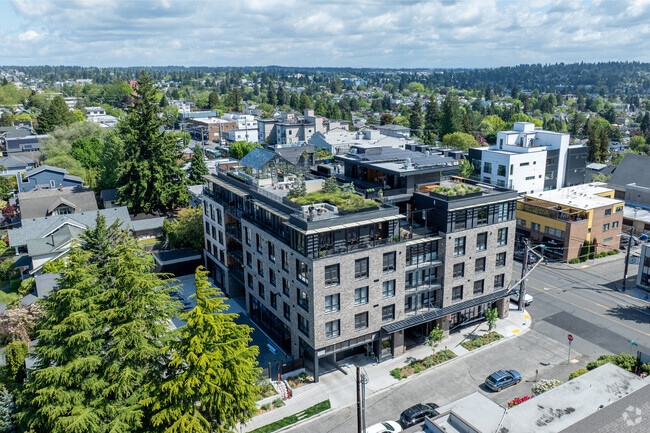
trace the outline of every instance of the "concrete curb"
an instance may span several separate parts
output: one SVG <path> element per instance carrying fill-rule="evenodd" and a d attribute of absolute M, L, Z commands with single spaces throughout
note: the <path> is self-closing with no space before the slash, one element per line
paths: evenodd
<path fill-rule="evenodd" d="M 394 383 L 386 387 L 371 394 L 373 396 L 382 394 L 395 388 L 399 385 L 403 385 L 410 382 L 407 380 L 413 377 L 419 377 L 434 370 L 443 365 L 479 352 L 483 349 L 487 348 L 520 336 L 528 332 L 532 326 L 532 317 L 531 315 L 530 325 L 520 332 L 510 337 L 505 336 L 501 339 L 487 344 L 479 348 L 478 348 L 436 365 L 421 372 L 410 376 L 404 379 L 398 380 Z M 303 420 L 289 426 L 284 427 L 276 432 L 282 432 L 314 420 L 325 414 L 334 414 L 354 405 L 345 406 L 334 408 L 324 411 L 312 417 Z"/>

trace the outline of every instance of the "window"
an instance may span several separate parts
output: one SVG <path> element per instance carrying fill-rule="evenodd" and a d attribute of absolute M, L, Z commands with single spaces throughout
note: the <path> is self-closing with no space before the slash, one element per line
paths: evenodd
<path fill-rule="evenodd" d="M 483 168 L 483 172 L 486 173 L 492 174 L 492 164 L 489 162 L 484 162 Z"/>
<path fill-rule="evenodd" d="M 283 270 L 288 272 L 289 270 L 289 268 L 288 253 L 284 250 L 281 251 L 282 268 Z"/>
<path fill-rule="evenodd" d="M 308 272 L 307 265 L 303 262 L 298 259 L 296 259 L 296 275 L 297 279 L 306 284 L 308 283 L 308 278 L 307 276 Z"/>
<path fill-rule="evenodd" d="M 496 185 L 500 187 L 505 187 L 505 181 L 503 180 L 498 179 L 496 182 Z"/>
<path fill-rule="evenodd" d="M 484 280 L 478 280 L 474 282 L 473 294 L 476 295 L 485 293 L 484 292 Z"/>
<path fill-rule="evenodd" d="M 610 238 L 606 238 L 605 237 L 604 242 L 606 245 L 607 243 L 612 241 L 613 239 L 613 237 L 608 237 Z"/>
<path fill-rule="evenodd" d="M 368 303 L 368 286 L 366 286 L 355 289 L 355 305 L 359 305 Z"/>
<path fill-rule="evenodd" d="M 282 278 L 282 286 L 284 295 L 285 295 L 288 297 L 290 297 L 290 292 L 288 280 L 284 278 Z"/>
<path fill-rule="evenodd" d="M 507 220 L 508 214 L 508 203 L 501 203 L 497 205 L 497 222 L 499 222 Z"/>
<path fill-rule="evenodd" d="M 252 256 L 250 252 L 246 252 L 246 263 L 248 267 L 252 268 Z"/>
<path fill-rule="evenodd" d="M 502 165 L 498 165 L 497 171 L 497 175 L 500 176 L 506 176 L 506 166 Z"/>
<path fill-rule="evenodd" d="M 217 224 L 220 225 L 222 225 L 222 214 L 220 209 L 216 209 L 217 220 Z"/>
<path fill-rule="evenodd" d="M 338 311 L 340 310 L 340 294 L 333 294 L 335 295 L 330 295 L 325 297 L 325 312 L 329 312 Z"/>
<path fill-rule="evenodd" d="M 475 261 L 475 273 L 480 273 L 485 271 L 486 259 L 487 258 L 483 257 L 481 258 L 477 258 Z"/>
<path fill-rule="evenodd" d="M 309 310 L 309 298 L 308 294 L 304 291 L 298 288 L 296 289 L 297 297 L 297 304 L 306 311 L 308 312 Z"/>
<path fill-rule="evenodd" d="M 382 285 L 382 298 L 387 298 L 395 296 L 395 280 L 393 279 L 394 280 L 384 281 Z"/>
<path fill-rule="evenodd" d="M 483 182 L 489 184 L 491 183 L 491 178 L 486 176 L 483 177 Z"/>
<path fill-rule="evenodd" d="M 453 266 L 453 277 L 454 279 L 461 278 L 464 276 L 464 263 L 458 263 Z"/>
<path fill-rule="evenodd" d="M 517 218 L 516 222 L 518 223 L 516 224 L 522 227 L 526 227 L 526 220 L 525 220 L 518 218 Z"/>
<path fill-rule="evenodd" d="M 245 237 L 245 241 L 248 246 L 252 245 L 251 244 L 251 233 L 248 227 L 244 227 Z"/>
<path fill-rule="evenodd" d="M 283 310 L 284 318 L 289 321 L 291 321 L 291 313 L 289 304 L 285 303 L 283 303 Z"/>
<path fill-rule="evenodd" d="M 264 276 L 264 272 L 263 263 L 258 258 L 257 263 L 257 271 L 259 276 L 262 277 Z"/>
<path fill-rule="evenodd" d="M 368 312 L 364 312 L 355 315 L 355 330 L 365 329 L 368 328 Z"/>
<path fill-rule="evenodd" d="M 495 275 L 494 280 L 494 288 L 496 289 L 505 287 L 504 286 L 504 274 L 498 274 L 500 275 Z"/>
<path fill-rule="evenodd" d="M 261 299 L 265 299 L 265 290 L 264 285 L 260 282 L 258 282 L 258 293 Z"/>
<path fill-rule="evenodd" d="M 256 245 L 258 253 L 263 253 L 262 240 L 261 236 L 258 234 L 256 234 Z"/>
<path fill-rule="evenodd" d="M 539 232 L 540 230 L 540 225 L 538 223 L 532 222 L 531 223 L 531 230 Z"/>
<path fill-rule="evenodd" d="M 510 175 L 513 175 L 514 165 L 510 165 Z"/>
<path fill-rule="evenodd" d="M 253 278 L 251 274 L 249 273 L 247 273 L 247 282 L 248 286 L 252 291 L 253 287 Z"/>
<path fill-rule="evenodd" d="M 223 233 L 220 230 L 218 233 L 218 240 L 221 245 L 224 245 Z"/>
<path fill-rule="evenodd" d="M 606 209 L 605 212 L 605 216 L 608 216 L 612 214 L 612 210 L 610 209 Z"/>
<path fill-rule="evenodd" d="M 277 309 L 277 298 L 278 294 L 273 292 L 270 292 L 270 299 L 271 307 Z"/>
<path fill-rule="evenodd" d="M 611 224 L 607 223 L 603 225 L 603 231 L 608 231 L 610 229 L 610 225 Z"/>
<path fill-rule="evenodd" d="M 484 225 L 488 223 L 488 207 L 482 207 L 478 209 L 477 216 L 477 225 Z"/>
<path fill-rule="evenodd" d="M 334 265 L 330 265 L 325 267 L 325 285 L 329 286 L 330 285 L 336 285 L 340 283 L 339 270 L 339 263 Z"/>
<path fill-rule="evenodd" d="M 535 178 L 535 176 L 529 176 L 525 177 L 525 179 L 526 181 L 530 180 L 534 180 Z"/>
<path fill-rule="evenodd" d="M 55 188 L 56 184 L 54 180 L 50 180 L 50 186 L 51 188 Z"/>
<path fill-rule="evenodd" d="M 458 211 L 453 213 L 453 218 L 454 222 L 453 229 L 456 230 L 462 230 L 466 228 L 467 212 L 466 210 L 461 210 L 463 211 Z"/>
<path fill-rule="evenodd" d="M 369 259 L 367 258 L 361 258 L 363 259 L 359 259 L 355 260 L 355 277 L 356 279 L 360 279 L 367 278 L 368 276 L 368 269 Z"/>
<path fill-rule="evenodd" d="M 209 221 L 205 221 L 205 232 L 209 237 L 210 235 L 210 227 L 211 227 L 209 223 L 207 222 Z"/>
<path fill-rule="evenodd" d="M 275 272 L 273 269 L 269 269 L 269 281 L 271 285 L 275 287 L 276 285 L 276 277 Z"/>
<path fill-rule="evenodd" d="M 477 240 L 476 251 L 482 251 L 486 250 L 487 244 L 487 232 L 482 232 L 484 233 L 479 233 L 477 236 Z"/>
<path fill-rule="evenodd" d="M 505 226 L 504 228 L 502 228 L 498 229 L 497 238 L 497 246 L 502 246 L 507 244 L 508 230 Z"/>
<path fill-rule="evenodd" d="M 309 321 L 299 314 L 298 315 L 298 328 L 300 332 L 301 332 L 308 337 L 309 337 Z"/>
<path fill-rule="evenodd" d="M 520 167 L 529 166 L 529 162 L 524 162 L 522 163 L 519 164 Z"/>
<path fill-rule="evenodd" d="M 382 307 L 382 322 L 384 322 L 394 320 L 395 316 L 395 305 L 393 304 L 391 305 Z"/>
<path fill-rule="evenodd" d="M 325 334 L 327 339 L 335 338 L 340 336 L 340 320 L 333 320 L 335 321 L 326 322 L 325 325 Z"/>
<path fill-rule="evenodd" d="M 623 206 L 618 206 L 615 208 L 615 212 L 619 212 L 623 211 Z"/>
<path fill-rule="evenodd" d="M 545 233 L 555 237 L 564 238 L 564 231 L 550 227 L 546 226 L 545 229 Z"/>
<path fill-rule="evenodd" d="M 456 301 L 464 299 L 463 298 L 463 287 L 462 285 L 460 286 L 453 287 L 452 292 L 452 301 Z"/>
<path fill-rule="evenodd" d="M 390 252 L 388 253 L 384 253 L 383 256 L 383 272 L 386 273 L 393 272 L 395 271 L 396 261 L 396 253 L 394 252 Z"/>
<path fill-rule="evenodd" d="M 268 256 L 270 261 L 275 262 L 275 245 L 269 241 L 267 244 L 268 246 Z"/>
<path fill-rule="evenodd" d="M 454 240 L 454 256 L 461 256 L 465 254 L 465 248 L 466 238 L 464 237 L 459 237 Z"/>
<path fill-rule="evenodd" d="M 499 252 L 496 256 L 496 266 L 497 268 L 504 267 L 506 263 L 506 253 L 504 252 L 500 253 Z"/>
<path fill-rule="evenodd" d="M 619 223 L 618 221 L 614 221 L 612 224 L 612 228 L 617 228 L 619 227 Z"/>

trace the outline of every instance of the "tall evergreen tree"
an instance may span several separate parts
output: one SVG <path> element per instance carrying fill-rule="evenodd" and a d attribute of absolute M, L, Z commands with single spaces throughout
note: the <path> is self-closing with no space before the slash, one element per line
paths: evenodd
<path fill-rule="evenodd" d="M 185 184 L 185 174 L 180 165 L 181 151 L 173 135 L 161 131 L 162 120 L 157 117 L 160 109 L 156 103 L 156 91 L 148 75 L 142 71 L 138 85 L 135 103 L 130 107 L 127 116 L 118 124 L 118 130 L 124 143 L 124 157 L 120 165 L 117 180 L 119 202 L 127 205 L 132 212 L 147 212 L 185 205 L 188 200 L 188 193 Z"/>
<path fill-rule="evenodd" d="M 267 94 L 267 103 L 273 106 L 277 105 L 277 99 L 275 91 L 273 84 L 269 84 Z"/>
<path fill-rule="evenodd" d="M 203 148 L 199 145 L 195 146 L 193 155 L 190 162 L 190 166 L 188 172 L 188 179 L 187 181 L 189 185 L 197 185 L 205 183 L 203 176 L 209 174 L 209 172 L 205 162 L 203 152 Z"/>
<path fill-rule="evenodd" d="M 412 134 L 420 137 L 423 124 L 422 110 L 422 106 L 419 100 L 416 99 L 413 105 L 411 113 L 409 117 L 409 123 Z"/>
<path fill-rule="evenodd" d="M 650 132 L 650 112 L 646 111 L 640 123 L 640 130 L 647 136 Z"/>
<path fill-rule="evenodd" d="M 427 106 L 424 121 L 425 125 L 425 129 L 430 129 L 437 130 L 440 116 L 440 112 L 438 104 L 436 99 L 433 95 L 430 101 Z"/>
<path fill-rule="evenodd" d="M 599 146 L 601 161 L 605 160 L 609 152 L 609 136 L 607 128 L 603 128 L 599 131 L 598 138 Z"/>
<path fill-rule="evenodd" d="M 235 314 L 227 313 L 228 307 L 221 292 L 208 281 L 207 273 L 201 265 L 196 271 L 195 277 L 196 287 L 196 307 L 181 316 L 187 325 L 179 329 L 178 336 L 164 350 L 168 356 L 167 371 L 160 382 L 148 385 L 151 396 L 142 401 L 153 411 L 152 424 L 165 433 L 206 433 L 231 431 L 238 421 L 246 421 L 254 415 L 256 408 L 255 400 L 258 390 L 254 384 L 260 373 L 256 359 L 258 347 L 249 345 L 251 328 L 234 323 Z"/>
<path fill-rule="evenodd" d="M 278 89 L 276 93 L 277 97 L 277 105 L 279 106 L 283 106 L 287 104 L 287 96 L 285 91 L 281 83 L 278 85 Z"/>
<path fill-rule="evenodd" d="M 4 387 L 0 391 L 0 433 L 16 433 L 17 431 L 13 418 L 16 412 L 16 406 L 13 394 Z"/>
<path fill-rule="evenodd" d="M 220 103 L 220 101 L 219 96 L 215 90 L 211 91 L 208 97 L 208 104 L 211 109 L 213 109 L 217 107 Z"/>
<path fill-rule="evenodd" d="M 124 145 L 119 135 L 116 131 L 111 131 L 104 136 L 104 145 L 99 160 L 99 165 L 100 169 L 98 185 L 100 189 L 111 189 L 117 187 L 118 175 L 120 166 L 124 157 Z"/>
<path fill-rule="evenodd" d="M 460 111 L 458 97 L 453 93 L 449 93 L 445 98 L 442 104 L 441 111 L 440 128 L 439 135 L 443 137 L 448 134 L 462 131 L 462 126 L 461 121 L 462 119 Z"/>
<path fill-rule="evenodd" d="M 587 160 L 591 162 L 599 162 L 601 158 L 600 148 L 597 133 L 597 127 L 593 126 L 589 128 L 587 142 Z"/>
<path fill-rule="evenodd" d="M 467 133 L 468 134 L 473 134 L 474 130 L 470 117 L 467 111 L 465 111 L 463 115 L 462 122 L 462 126 L 463 132 Z"/>

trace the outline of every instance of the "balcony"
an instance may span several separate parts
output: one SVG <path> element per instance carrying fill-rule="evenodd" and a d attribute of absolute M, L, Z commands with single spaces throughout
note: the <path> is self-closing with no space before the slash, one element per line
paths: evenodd
<path fill-rule="evenodd" d="M 245 285 L 244 277 L 244 273 L 241 267 L 235 266 L 229 266 L 228 271 L 229 275 L 232 276 L 235 280 L 239 281 L 242 285 Z"/>
<path fill-rule="evenodd" d="M 556 220 L 572 223 L 588 219 L 588 213 L 583 211 L 572 209 L 564 206 L 556 205 L 550 203 L 538 202 L 528 202 L 526 198 L 517 202 L 517 211 L 525 212 Z"/>
<path fill-rule="evenodd" d="M 225 229 L 226 234 L 232 238 L 240 242 L 241 244 L 242 240 L 242 233 L 241 226 L 242 225 L 233 223 L 231 224 L 226 224 Z"/>
<path fill-rule="evenodd" d="M 229 256 L 233 258 L 236 261 L 243 266 L 244 264 L 243 254 L 241 250 L 230 250 L 230 248 L 227 252 Z"/>
<path fill-rule="evenodd" d="M 409 293 L 416 293 L 420 291 L 440 288 L 442 287 L 443 279 L 442 277 L 431 277 L 421 281 L 415 282 L 410 286 L 407 280 L 405 290 Z"/>

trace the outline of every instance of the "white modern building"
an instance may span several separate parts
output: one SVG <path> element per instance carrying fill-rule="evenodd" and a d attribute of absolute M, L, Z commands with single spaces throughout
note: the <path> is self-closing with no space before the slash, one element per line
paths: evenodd
<path fill-rule="evenodd" d="M 411 138 L 384 135 L 379 130 L 371 129 L 365 129 L 358 131 L 350 131 L 344 128 L 337 128 L 326 132 L 317 132 L 311 136 L 308 143 L 318 148 L 327 149 L 332 155 L 343 155 L 347 154 L 351 147 L 360 145 L 376 147 L 390 147 L 405 150 L 407 144 L 416 143 Z"/>
<path fill-rule="evenodd" d="M 231 142 L 239 141 L 243 141 L 255 143 L 259 143 L 258 137 L 258 133 L 257 128 L 253 129 L 232 129 L 228 131 L 228 140 Z"/>
<path fill-rule="evenodd" d="M 523 195 L 580 184 L 584 182 L 587 148 L 581 145 L 570 145 L 570 134 L 545 131 L 535 127 L 533 123 L 523 122 L 515 122 L 512 131 L 501 131 L 497 133 L 497 144 L 469 149 L 469 158 L 475 168 L 475 173 L 482 182 L 516 190 Z"/>

